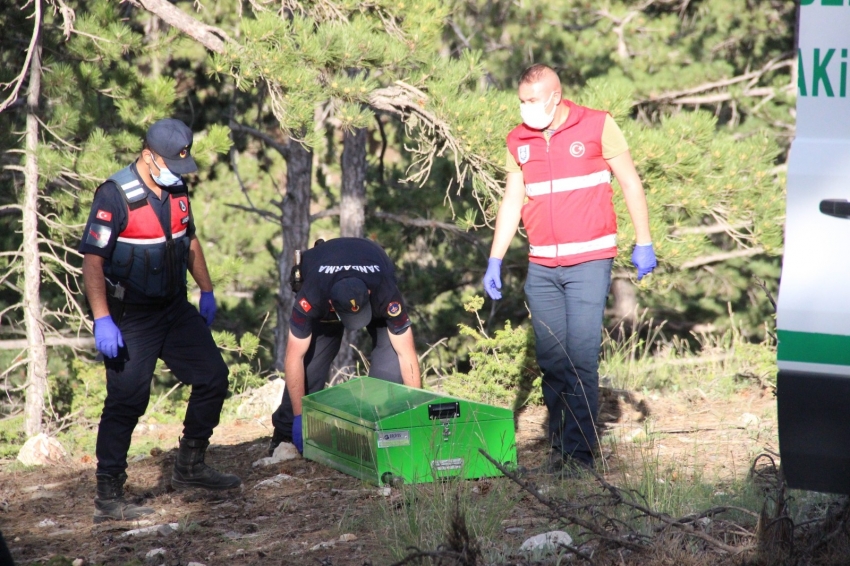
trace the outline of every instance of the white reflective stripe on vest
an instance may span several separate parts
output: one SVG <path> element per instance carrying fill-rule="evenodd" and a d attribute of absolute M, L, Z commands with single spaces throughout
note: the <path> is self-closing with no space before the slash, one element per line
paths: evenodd
<path fill-rule="evenodd" d="M 530 245 L 530 255 L 536 257 L 553 258 L 573 255 L 610 248 L 616 246 L 616 234 L 611 234 L 590 241 L 584 242 L 568 243 L 553 245 L 536 246 Z"/>
<path fill-rule="evenodd" d="M 138 245 L 144 245 L 162 243 L 166 241 L 166 236 L 156 237 L 158 238 L 142 239 L 121 237 L 119 236 L 116 240 L 121 242 Z M 172 235 L 172 238 L 178 238 L 183 237 L 188 230 L 184 228 L 183 230 L 179 232 Z"/>
<path fill-rule="evenodd" d="M 140 187 L 140 188 L 127 192 L 125 192 L 127 198 L 130 199 L 136 198 L 136 197 L 141 195 L 145 193 L 144 188 Z"/>
<path fill-rule="evenodd" d="M 145 245 L 163 243 L 166 241 L 165 235 L 157 238 L 142 239 L 121 237 L 119 236 L 116 241 L 137 245 Z"/>
<path fill-rule="evenodd" d="M 563 178 L 550 181 L 532 183 L 526 184 L 526 192 L 527 196 L 532 197 L 550 193 L 551 192 L 556 193 L 594 187 L 604 183 L 611 183 L 611 171 L 605 170 L 582 176 Z"/>

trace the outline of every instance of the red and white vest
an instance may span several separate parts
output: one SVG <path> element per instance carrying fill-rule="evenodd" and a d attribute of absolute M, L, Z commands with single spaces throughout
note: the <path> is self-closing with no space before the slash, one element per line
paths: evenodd
<path fill-rule="evenodd" d="M 616 242 L 617 222 L 612 200 L 611 169 L 602 154 L 602 134 L 607 112 L 590 109 L 563 99 L 569 110 L 568 118 L 551 136 L 548 142 L 539 130 L 534 130 L 522 124 L 513 129 L 507 136 L 508 149 L 522 169 L 527 199 L 522 209 L 522 220 L 528 235 L 530 261 L 548 267 L 569 266 L 593 260 L 613 258 L 617 252 Z"/>
<path fill-rule="evenodd" d="M 183 185 L 170 189 L 170 226 L 164 227 L 159 218 L 147 201 L 145 188 L 128 166 L 109 178 L 119 186 L 124 195 L 128 209 L 127 225 L 119 234 L 112 255 L 104 264 L 104 273 L 116 282 L 123 282 L 147 299 L 158 299 L 170 297 L 186 285 L 188 255 L 190 242 L 187 233 L 190 217 L 187 186 Z"/>

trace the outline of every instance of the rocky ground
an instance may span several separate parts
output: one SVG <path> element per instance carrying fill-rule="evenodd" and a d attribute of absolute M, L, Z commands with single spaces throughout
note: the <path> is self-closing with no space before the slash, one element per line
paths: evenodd
<path fill-rule="evenodd" d="M 260 564 L 385 565 L 398 561 L 396 527 L 389 515 L 400 505 L 417 505 L 403 499 L 398 489 L 380 489 L 300 457 L 263 468 L 251 465 L 265 455 L 269 428 L 268 416 L 252 415 L 229 420 L 216 429 L 207 463 L 242 476 L 244 486 L 232 492 L 211 494 L 197 491 L 174 492 L 168 484 L 180 427 L 175 425 L 139 425 L 133 442 L 156 441 L 149 455 L 135 456 L 129 467 L 128 493 L 157 510 L 149 522 L 93 525 L 94 465 L 90 454 L 76 455 L 53 467 L 26 468 L 13 461 L 0 461 L 0 527 L 18 564 L 84 564 L 251 565 Z M 746 476 L 755 455 L 767 451 L 777 451 L 775 401 L 770 391 L 753 386 L 717 399 L 696 392 L 644 398 L 626 394 L 609 395 L 602 412 L 608 421 L 603 438 L 605 461 L 600 468 L 613 484 L 629 483 L 645 466 L 648 453 L 674 482 L 678 476 L 722 486 Z M 481 480 L 464 493 L 483 498 L 496 487 L 509 494 L 511 505 L 497 526 L 495 538 L 482 542 L 516 552 L 525 539 L 556 527 L 538 502 L 522 493 L 505 478 Z M 532 466 L 543 460 L 546 448 L 542 428 L 546 418 L 543 408 L 529 408 L 518 418 L 519 463 Z"/>

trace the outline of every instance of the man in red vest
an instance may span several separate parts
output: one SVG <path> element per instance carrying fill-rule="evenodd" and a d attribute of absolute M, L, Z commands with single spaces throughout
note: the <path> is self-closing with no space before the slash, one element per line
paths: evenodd
<path fill-rule="evenodd" d="M 617 227 L 611 183 L 612 172 L 618 181 L 636 232 L 636 244 L 632 258 L 639 280 L 657 267 L 651 240 L 645 194 L 622 132 L 607 112 L 583 107 L 562 98 L 560 80 L 551 68 L 538 64 L 527 69 L 520 78 L 519 93 L 522 122 L 507 137 L 506 189 L 497 216 L 494 237 L 483 285 L 491 299 L 501 299 L 501 263 L 522 219 L 529 241 L 529 267 L 525 290 L 535 335 L 537 360 L 543 374 L 543 396 L 549 411 L 549 435 L 551 449 L 546 468 L 551 472 L 566 473 L 593 464 L 597 441 L 595 425 L 598 407 L 598 363 L 604 309 L 609 288 L 612 264 L 617 252 Z"/>
<path fill-rule="evenodd" d="M 237 488 L 242 481 L 235 475 L 221 473 L 203 463 L 206 451 L 228 390 L 228 369 L 209 330 L 215 316 L 216 304 L 203 250 L 195 232 L 187 187 L 180 176 L 198 170 L 191 155 L 192 131 L 177 119 L 163 119 L 149 127 L 141 155 L 129 166 L 112 175 L 96 192 L 79 250 L 84 255 L 83 274 L 86 294 L 94 319 L 94 332 L 97 349 L 105 359 L 107 394 L 97 435 L 97 488 L 94 521 L 133 520 L 154 510 L 127 501 L 124 497 L 128 453 L 133 430 L 148 406 L 152 377 L 158 358 L 164 361 L 177 379 L 192 387 L 171 480 L 173 488 L 198 487 L 217 490 Z M 202 290 L 198 310 L 187 301 L 187 271 Z"/>

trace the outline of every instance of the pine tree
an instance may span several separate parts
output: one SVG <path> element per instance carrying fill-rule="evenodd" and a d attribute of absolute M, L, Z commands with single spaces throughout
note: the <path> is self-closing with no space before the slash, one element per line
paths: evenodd
<path fill-rule="evenodd" d="M 24 354 L 29 360 L 27 403 L 27 435 L 40 431 L 48 373 L 46 346 L 78 346 L 81 342 L 69 336 L 91 328 L 81 296 L 81 257 L 75 250 L 95 189 L 110 175 L 138 155 L 146 126 L 169 114 L 176 97 L 174 80 L 146 77 L 126 55 L 141 52 L 143 44 L 140 34 L 134 33 L 111 1 L 100 0 L 76 4 L 58 3 L 56 12 L 48 10 L 35 20 L 38 40 L 44 43 L 46 56 L 42 62 L 38 43 L 25 50 L 6 49 L 8 68 L 21 69 L 20 59 L 29 62 L 27 105 L 10 104 L 0 118 L 6 122 L 0 144 L 5 150 L 24 154 L 23 165 L 6 165 L 7 174 L 0 179 L 0 195 L 5 199 L 17 193 L 22 182 L 14 172 L 24 171 L 22 203 L 8 210 L 21 210 L 21 229 L 3 245 L 18 252 L 3 252 L 3 280 L 20 282 L 12 286 L 20 296 L 2 297 L 2 313 L 10 323 L 1 328 L 4 336 L 19 334 L 19 320 L 26 328 L 27 345 L 3 373 L 4 378 L 22 364 Z M 213 129 L 195 145 L 202 162 L 229 145 L 226 128 Z M 15 23 L 25 14 L 5 13 L 4 29 L 18 29 L 22 35 L 34 27 Z M 21 141 L 10 133 L 27 128 L 23 151 Z M 20 39 L 15 33 L 3 39 L 11 46 Z M 17 109 L 26 108 L 25 117 Z"/>

